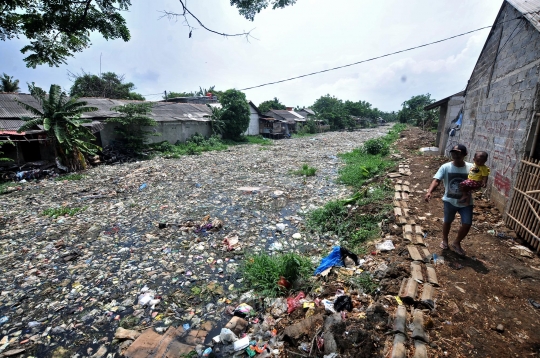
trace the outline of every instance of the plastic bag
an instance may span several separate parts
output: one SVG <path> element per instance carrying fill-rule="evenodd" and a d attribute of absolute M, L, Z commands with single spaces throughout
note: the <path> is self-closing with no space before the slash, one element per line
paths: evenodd
<path fill-rule="evenodd" d="M 334 303 L 334 307 L 335 311 L 340 312 L 346 310 L 350 312 L 351 312 L 353 307 L 351 297 L 346 295 L 342 295 L 338 297 L 337 298 Z"/>
<path fill-rule="evenodd" d="M 320 264 L 318 268 L 316 269 L 314 274 L 317 275 L 329 268 L 335 266 L 343 266 L 344 264 L 342 260 L 341 253 L 341 247 L 337 246 L 333 248 L 333 249 L 326 257 L 322 259 Z"/>
<path fill-rule="evenodd" d="M 385 241 L 376 245 L 376 249 L 380 251 L 388 251 L 393 250 L 395 249 L 395 245 L 394 247 L 392 240 L 385 240 Z"/>
<path fill-rule="evenodd" d="M 253 309 L 251 306 L 245 303 L 242 303 L 236 307 L 233 313 L 234 316 L 239 316 L 237 317 L 245 318 Z"/>
<path fill-rule="evenodd" d="M 287 298 L 287 304 L 288 310 L 287 308 L 287 313 L 291 313 L 297 308 L 301 306 L 300 299 L 301 301 L 304 297 L 305 299 L 305 294 L 302 292 L 300 292 L 296 297 L 292 297 L 292 296 Z"/>

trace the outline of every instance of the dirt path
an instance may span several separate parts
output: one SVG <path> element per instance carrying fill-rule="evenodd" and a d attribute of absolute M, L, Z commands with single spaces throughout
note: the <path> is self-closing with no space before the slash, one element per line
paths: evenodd
<path fill-rule="evenodd" d="M 440 186 L 430 203 L 424 202 L 423 196 L 439 166 L 448 160 L 440 157 L 420 156 L 417 151 L 420 147 L 433 145 L 435 135 L 412 128 L 403 132 L 398 147 L 404 156 L 409 159 L 412 174 L 409 178 L 413 190 L 409 205 L 418 216 L 425 215 L 422 226 L 427 233 L 426 241 L 431 251 L 443 257 L 446 264 L 436 266 L 441 287 L 437 292 L 437 306 L 431 338 L 430 356 L 435 357 L 505 357 L 514 356 L 527 357 L 540 356 L 540 310 L 536 309 L 528 302 L 529 297 L 540 302 L 540 258 L 536 255 L 531 258 L 522 256 L 512 247 L 521 243 L 518 239 L 502 238 L 489 234 L 488 229 L 512 235 L 504 226 L 501 213 L 484 199 L 476 200 L 473 227 L 462 245 L 469 256 L 461 257 L 448 250 L 440 250 L 439 245 L 441 239 L 443 208 L 441 199 L 443 191 Z M 450 242 L 455 238 L 458 226 L 456 222 L 451 229 Z M 497 325 L 502 325 L 502 332 L 497 331 Z"/>

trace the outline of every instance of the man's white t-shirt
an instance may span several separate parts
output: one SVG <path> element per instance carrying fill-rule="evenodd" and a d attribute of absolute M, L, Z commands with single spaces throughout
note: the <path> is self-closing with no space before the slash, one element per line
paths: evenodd
<path fill-rule="evenodd" d="M 462 181 L 466 180 L 473 163 L 465 162 L 464 167 L 458 167 L 453 164 L 453 161 L 442 165 L 434 176 L 434 179 L 443 180 L 445 188 L 445 193 L 442 200 L 448 202 L 457 207 L 464 207 L 469 205 L 473 205 L 473 200 L 471 195 L 470 203 L 463 204 L 458 202 L 462 195 L 459 185 Z"/>

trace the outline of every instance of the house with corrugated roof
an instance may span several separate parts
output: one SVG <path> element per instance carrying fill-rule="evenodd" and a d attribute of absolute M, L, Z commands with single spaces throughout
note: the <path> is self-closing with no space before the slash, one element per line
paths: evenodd
<path fill-rule="evenodd" d="M 316 116 L 314 111 L 310 108 L 304 108 L 295 112 L 307 119 L 314 119 L 315 115 Z"/>
<path fill-rule="evenodd" d="M 52 160 L 51 148 L 47 141 L 46 134 L 42 127 L 38 127 L 23 133 L 16 132 L 24 122 L 20 118 L 24 116 L 33 118 L 33 114 L 17 104 L 17 99 L 39 109 L 39 104 L 31 95 L 16 93 L 0 93 L 0 140 L 9 139 L 16 143 L 17 147 L 4 146 L 4 150 L 10 158 L 16 159 L 17 163 L 41 160 Z M 149 137 L 150 142 L 158 142 L 167 141 L 173 144 L 179 141 L 184 142 L 196 133 L 206 136 L 211 136 L 211 109 L 205 104 L 165 102 L 152 102 L 152 109 L 149 115 L 157 122 L 157 126 L 150 129 L 160 135 Z M 96 107 L 98 111 L 83 113 L 82 118 L 92 119 L 92 122 L 86 124 L 92 131 L 96 137 L 97 143 L 101 146 L 111 145 L 116 136 L 114 129 L 116 124 L 107 122 L 107 119 L 122 115 L 112 108 L 129 103 L 136 103 L 140 101 L 99 98 L 80 98 L 91 107 Z"/>
<path fill-rule="evenodd" d="M 305 118 L 297 113 L 291 110 L 273 110 L 273 109 L 263 114 L 265 115 L 274 118 L 274 120 L 283 123 L 284 135 L 289 135 L 297 131 L 299 127 L 298 123 L 302 123 L 305 122 Z"/>

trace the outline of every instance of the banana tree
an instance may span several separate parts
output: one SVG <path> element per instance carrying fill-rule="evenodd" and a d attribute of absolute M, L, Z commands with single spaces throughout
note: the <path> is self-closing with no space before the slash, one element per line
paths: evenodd
<path fill-rule="evenodd" d="M 82 125 L 92 121 L 88 119 L 82 119 L 81 115 L 86 112 L 97 111 L 96 107 L 86 107 L 87 103 L 83 101 L 78 101 L 77 97 L 69 98 L 65 92 L 57 85 L 51 85 L 48 95 L 43 90 L 32 83 L 29 87 L 30 94 L 37 100 L 41 108 L 35 108 L 18 100 L 17 103 L 33 114 L 35 117 L 20 117 L 25 122 L 17 131 L 24 132 L 36 126 L 42 126 L 47 133 L 48 138 L 53 144 L 56 159 L 70 171 L 85 169 L 87 165 L 84 155 L 95 155 L 101 148 L 90 141 L 95 137 L 89 129 Z"/>

